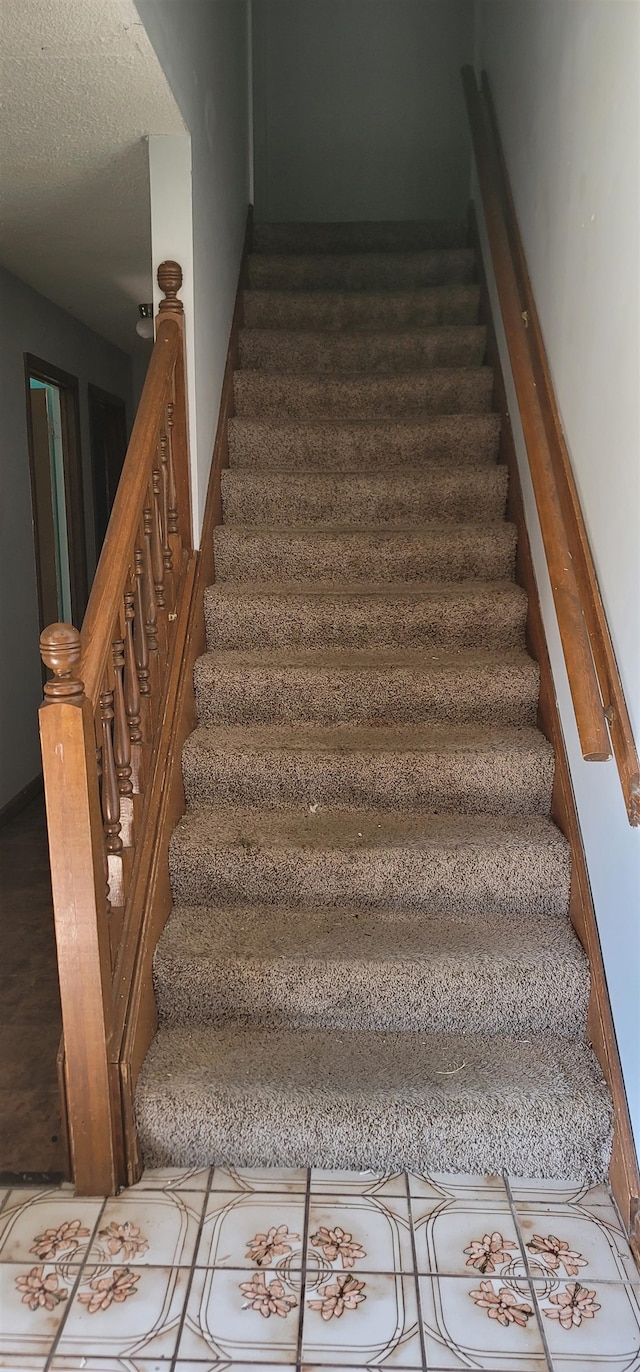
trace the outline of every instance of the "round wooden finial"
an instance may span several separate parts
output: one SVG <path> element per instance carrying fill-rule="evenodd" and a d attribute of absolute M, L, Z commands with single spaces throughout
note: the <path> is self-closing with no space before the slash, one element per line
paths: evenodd
<path fill-rule="evenodd" d="M 166 261 L 160 264 L 157 273 L 157 280 L 164 297 L 159 304 L 159 312 L 172 312 L 183 313 L 183 304 L 177 297 L 177 292 L 181 289 L 183 280 L 182 268 L 176 261 Z"/>
<path fill-rule="evenodd" d="M 46 667 L 53 673 L 54 679 L 46 683 L 44 689 L 45 697 L 57 699 L 83 695 L 83 684 L 77 674 L 79 670 L 81 658 L 81 639 L 79 631 L 73 626 L 63 623 L 55 623 L 45 628 L 40 637 L 40 650 L 42 659 Z"/>

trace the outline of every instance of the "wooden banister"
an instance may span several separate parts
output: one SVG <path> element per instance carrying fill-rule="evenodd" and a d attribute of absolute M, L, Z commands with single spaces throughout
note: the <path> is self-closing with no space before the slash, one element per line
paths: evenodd
<path fill-rule="evenodd" d="M 81 632 L 68 625 L 51 625 L 41 636 L 42 659 L 54 678 L 45 684 L 40 726 L 63 1026 L 63 1071 L 73 1175 L 80 1194 L 110 1194 L 132 1177 L 127 1164 L 123 1103 L 122 1043 L 126 1026 L 126 1010 L 136 972 L 135 954 L 146 909 L 149 867 L 156 859 L 160 793 L 157 779 L 166 770 L 167 722 L 173 719 L 197 556 L 192 547 L 182 304 L 177 295 L 183 276 L 177 263 L 164 263 L 157 274 L 164 292 L 151 359 Z"/>
<path fill-rule="evenodd" d="M 478 89 L 473 67 L 463 67 L 463 83 L 486 225 L 515 388 L 549 574 L 582 754 L 589 761 L 605 761 L 612 755 L 602 683 L 597 674 L 582 585 L 578 579 L 573 532 L 567 524 L 556 478 L 558 459 L 553 452 L 545 410 L 545 393 L 536 380 L 541 371 L 534 366 L 527 303 L 523 300 L 508 228 L 508 208 L 504 193 L 503 174 L 486 103 Z"/>

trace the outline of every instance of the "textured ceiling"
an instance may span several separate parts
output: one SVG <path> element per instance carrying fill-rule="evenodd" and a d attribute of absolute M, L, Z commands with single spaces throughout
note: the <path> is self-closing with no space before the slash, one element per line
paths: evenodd
<path fill-rule="evenodd" d="M 73 315 L 130 353 L 145 347 L 136 338 L 137 303 L 151 299 L 149 183 L 146 135 L 185 133 L 185 125 L 132 0 L 0 0 L 0 263 Z"/>

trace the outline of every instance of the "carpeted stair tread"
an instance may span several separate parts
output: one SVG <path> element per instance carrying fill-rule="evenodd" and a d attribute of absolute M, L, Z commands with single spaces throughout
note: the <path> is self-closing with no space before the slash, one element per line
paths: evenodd
<path fill-rule="evenodd" d="M 390 474 L 294 472 L 274 470 L 228 470 L 221 472 L 224 524 L 261 522 L 274 525 L 329 524 L 347 525 L 366 524 L 419 524 L 443 520 L 484 522 L 497 521 L 504 516 L 507 496 L 508 471 L 505 465 L 485 465 L 479 467 L 434 465 L 427 474 L 419 467 L 397 468 Z"/>
<path fill-rule="evenodd" d="M 360 374 L 340 376 L 239 371 L 234 374 L 234 397 L 236 414 L 242 417 L 340 418 L 407 417 L 433 413 L 470 413 L 490 411 L 493 386 L 493 371 L 488 366 L 434 368 L 427 371 L 371 376 Z"/>
<path fill-rule="evenodd" d="M 466 224 L 456 220 L 429 220 L 425 221 L 406 221 L 328 222 L 324 223 L 298 222 L 256 223 L 253 228 L 253 252 L 278 253 L 343 253 L 353 251 L 363 252 L 414 251 L 427 248 L 464 247 L 468 241 Z"/>
<path fill-rule="evenodd" d="M 440 813 L 549 814 L 554 771 L 554 749 L 537 729 L 527 728 L 422 724 L 397 725 L 327 725 L 304 722 L 291 725 L 199 726 L 186 741 L 183 751 L 183 776 L 187 801 L 236 805 L 251 804 L 272 807 L 316 804 L 351 810 L 368 809 Z"/>
<path fill-rule="evenodd" d="M 418 288 L 424 286 L 473 282 L 476 270 L 474 250 L 463 248 L 432 248 L 416 251 L 351 253 L 251 254 L 248 259 L 246 280 L 248 288 L 310 290 L 316 289 L 361 290 L 400 287 Z"/>
<path fill-rule="evenodd" d="M 352 812 L 317 806 L 311 796 L 304 805 L 266 809 L 253 806 L 191 805 L 173 832 L 170 850 L 170 870 L 175 903 L 184 905 L 278 903 L 292 906 L 357 904 L 376 909 L 446 910 L 450 915 L 481 913 L 487 909 L 514 916 L 527 915 L 533 906 L 541 914 L 567 917 L 571 860 L 567 843 L 551 820 L 537 815 L 399 814 L 382 810 Z"/>
<path fill-rule="evenodd" d="M 504 724 L 534 724 L 536 715 L 539 679 L 538 664 L 524 651 L 461 650 L 457 653 L 414 649 L 260 648 L 247 651 L 233 650 L 209 652 L 196 662 L 194 677 L 198 718 L 202 724 L 286 723 L 296 721 L 389 723 L 432 722 Z"/>
<path fill-rule="evenodd" d="M 486 345 L 486 327 L 479 325 L 433 327 L 426 330 L 370 332 L 285 331 L 281 329 L 241 329 L 239 341 L 239 366 L 248 370 L 281 371 L 287 373 L 386 373 L 421 371 L 431 367 L 478 366 L 482 364 Z"/>
<path fill-rule="evenodd" d="M 531 914 L 514 929 L 512 918 L 487 912 L 468 920 L 434 913 L 417 920 L 414 912 L 312 909 L 292 910 L 278 905 L 241 908 L 178 907 L 172 912 L 155 954 L 154 977 L 160 1020 L 167 1025 L 234 1021 L 255 1025 L 347 1029 L 414 1030 L 433 1033 L 509 1033 L 520 1039 L 539 1032 L 573 1036 L 585 1033 L 589 988 L 588 962 L 569 922 Z"/>
<path fill-rule="evenodd" d="M 366 1031 L 245 1029 L 234 1024 L 222 1027 L 194 1026 L 160 1029 L 141 1072 L 137 1096 L 137 1120 L 146 1166 L 271 1165 L 390 1171 L 404 1170 L 484 1173 L 489 1158 L 495 1171 L 600 1182 L 606 1177 L 610 1151 L 611 1104 L 600 1070 L 586 1042 L 541 1035 L 519 1040 L 503 1036 L 456 1036 Z"/>
<path fill-rule="evenodd" d="M 255 583 L 279 581 L 369 582 L 375 577 L 389 582 L 442 580 L 463 581 L 478 577 L 485 580 L 509 578 L 515 568 L 516 526 L 503 521 L 483 524 L 426 523 L 421 526 L 315 526 L 287 527 L 233 524 L 218 526 L 213 537 L 217 583 L 250 578 Z"/>
<path fill-rule="evenodd" d="M 229 424 L 229 452 L 231 468 L 260 470 L 275 468 L 308 472 L 315 469 L 322 472 L 336 471 L 386 474 L 408 464 L 426 465 L 425 479 L 429 480 L 430 466 L 450 462 L 458 466 L 495 465 L 500 433 L 500 416 L 490 413 L 421 416 L 412 421 L 399 417 L 393 419 L 297 420 L 282 416 L 267 418 L 234 417 Z"/>
<path fill-rule="evenodd" d="M 244 325 L 252 328 L 371 329 L 427 327 L 437 325 L 475 324 L 478 320 L 481 288 L 475 283 L 428 287 L 412 290 L 332 290 L 254 289 L 244 291 Z"/>
<path fill-rule="evenodd" d="M 411 647 L 432 648 L 519 647 L 523 645 L 527 605 L 526 592 L 512 581 L 475 579 L 457 582 L 386 583 L 302 582 L 247 583 L 242 581 L 213 584 L 205 593 L 205 620 L 208 649 L 290 646 L 321 647 Z"/>

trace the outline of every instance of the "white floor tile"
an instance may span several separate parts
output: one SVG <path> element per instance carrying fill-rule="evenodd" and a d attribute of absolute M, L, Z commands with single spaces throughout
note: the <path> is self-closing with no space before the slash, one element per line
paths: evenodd
<path fill-rule="evenodd" d="M 376 1367 L 423 1368 L 414 1278 L 390 1274 L 359 1272 L 332 1272 L 318 1287 L 306 1289 L 302 1341 L 303 1363 L 325 1367 L 365 1367 L 370 1363 Z"/>
<path fill-rule="evenodd" d="M 204 1192 L 177 1191 L 173 1192 L 128 1192 L 106 1202 L 88 1257 L 89 1263 L 118 1265 L 169 1267 L 190 1266 L 193 1261 L 205 1198 Z"/>
<path fill-rule="evenodd" d="M 516 1210 L 530 1271 L 533 1277 L 545 1275 L 549 1272 L 586 1282 L 596 1279 L 602 1281 L 640 1281 L 640 1277 L 628 1245 L 618 1227 L 612 1229 L 607 1222 L 607 1213 L 604 1209 L 587 1213 L 570 1204 L 560 1205 L 540 1210 L 532 1204 L 516 1203 Z"/>
<path fill-rule="evenodd" d="M 348 1193 L 356 1195 L 388 1195 L 403 1198 L 407 1196 L 406 1173 L 382 1173 L 370 1171 L 363 1172 L 331 1170 L 313 1168 L 311 1172 L 310 1189 L 311 1195 L 326 1193 Z"/>
<path fill-rule="evenodd" d="M 49 1354 L 61 1323 L 64 1318 L 73 1287 L 74 1274 L 69 1281 L 51 1264 L 28 1262 L 17 1264 L 4 1263 L 0 1267 L 0 1310 L 2 1314 L 1 1349 L 5 1362 L 0 1365 L 10 1369 L 13 1355 L 29 1358 L 35 1363 Z"/>
<path fill-rule="evenodd" d="M 250 1194 L 211 1193 L 208 1200 L 196 1261 L 196 1265 L 286 1271 L 291 1267 L 300 1268 L 303 1260 L 302 1247 L 305 1209 L 304 1198 L 294 1193 L 279 1195 L 270 1193 Z"/>
<path fill-rule="evenodd" d="M 123 1267 L 90 1268 L 83 1274 L 69 1310 L 56 1352 L 60 1356 L 121 1358 L 126 1355 L 147 1361 L 171 1358 L 175 1350 L 183 1307 L 187 1291 L 189 1272 L 183 1268 Z"/>
<path fill-rule="evenodd" d="M 527 1275 L 515 1222 L 506 1195 L 497 1190 L 474 1191 L 470 1188 L 436 1202 L 414 1199 L 412 1206 L 418 1272 L 468 1276 L 492 1276 L 506 1269 L 519 1271 L 521 1275 Z"/>
<path fill-rule="evenodd" d="M 180 1360 L 205 1360 L 215 1353 L 225 1367 L 225 1356 L 234 1366 L 239 1362 L 260 1360 L 264 1363 L 289 1366 L 296 1363 L 300 1312 L 300 1274 L 290 1273 L 285 1277 L 268 1271 L 229 1270 L 219 1269 L 195 1271 L 185 1324 L 178 1351 Z"/>
<path fill-rule="evenodd" d="M 211 1191 L 246 1192 L 272 1192 L 283 1194 L 290 1191 L 306 1194 L 307 1184 L 307 1169 L 271 1168 L 231 1168 L 219 1167 L 214 1170 Z"/>
<path fill-rule="evenodd" d="M 0 1262 L 59 1262 L 76 1265 L 84 1260 L 93 1230 L 103 1204 L 99 1199 L 77 1199 L 69 1194 L 50 1189 L 36 1191 L 16 1189 L 10 1193 L 0 1218 Z"/>
<path fill-rule="evenodd" d="M 554 1372 L 617 1372 L 637 1372 L 640 1367 L 640 1308 L 637 1291 L 633 1287 L 580 1279 L 534 1282 L 533 1288 L 542 1316 L 542 1321 Z"/>
<path fill-rule="evenodd" d="M 140 1181 L 127 1189 L 127 1194 L 134 1192 L 163 1190 L 168 1191 L 207 1191 L 211 1168 L 196 1169 L 162 1168 L 145 1170 Z"/>
<path fill-rule="evenodd" d="M 307 1254 L 308 1268 L 321 1280 L 332 1272 L 363 1270 L 383 1272 L 413 1272 L 413 1255 L 407 1201 L 398 1197 L 382 1196 L 357 1196 L 346 1194 L 311 1196 L 309 1211 L 309 1240 Z"/>
<path fill-rule="evenodd" d="M 476 1368 L 488 1372 L 546 1372 L 547 1364 L 536 1316 L 533 1296 L 527 1282 L 522 1280 L 506 1282 L 500 1277 L 469 1279 L 450 1277 L 423 1276 L 419 1280 L 427 1364 L 429 1368 L 449 1369 Z"/>

